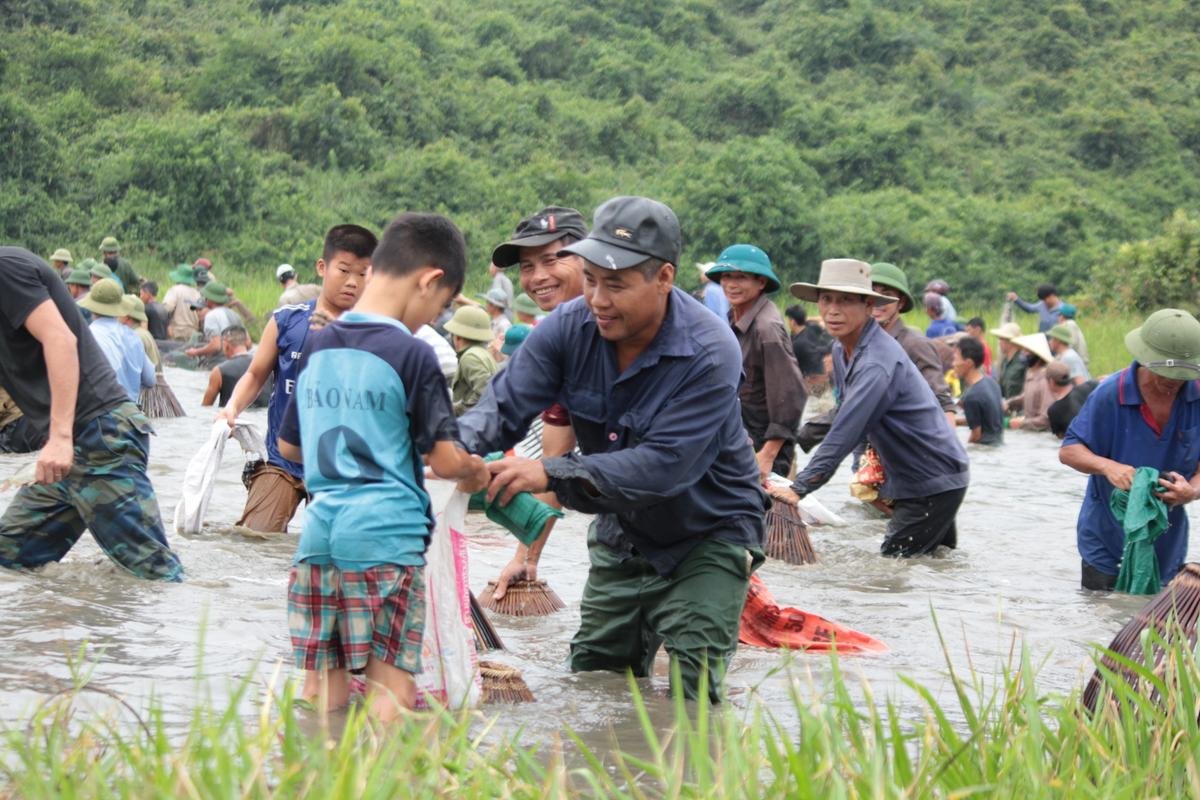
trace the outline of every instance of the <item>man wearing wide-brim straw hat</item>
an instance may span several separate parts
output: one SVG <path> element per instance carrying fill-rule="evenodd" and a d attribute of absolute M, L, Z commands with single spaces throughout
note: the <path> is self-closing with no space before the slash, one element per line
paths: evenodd
<path fill-rule="evenodd" d="M 1182 506 L 1200 496 L 1200 391 L 1200 324 L 1191 313 L 1177 309 L 1162 309 L 1151 314 L 1140 327 L 1125 336 L 1125 345 L 1135 359 L 1126 369 L 1108 377 L 1095 389 L 1070 425 L 1059 453 L 1061 462 L 1090 476 L 1077 522 L 1077 542 L 1082 561 L 1083 588 L 1130 590 L 1118 580 L 1127 551 L 1124 530 L 1111 511 L 1110 498 L 1114 489 L 1129 490 L 1137 482 L 1142 490 L 1149 486 L 1168 507 L 1167 528 L 1153 543 L 1161 584 L 1170 580 L 1182 566 L 1188 549 L 1188 518 Z M 1134 471 L 1143 466 L 1159 470 L 1158 481 Z"/>
<path fill-rule="evenodd" d="M 1053 400 L 1045 379 L 1045 366 L 1054 360 L 1046 335 L 1041 332 L 1019 336 L 1013 339 L 1011 343 L 1025 353 L 1026 369 L 1021 393 L 1006 400 L 1005 411 L 1013 415 L 1008 422 L 1009 428 L 1035 431 L 1044 431 L 1049 429 L 1048 409 Z"/>
<path fill-rule="evenodd" d="M 897 299 L 895 303 L 878 303 L 873 306 L 871 313 L 876 322 L 899 343 L 922 375 L 937 399 L 952 428 L 957 410 L 953 395 L 946 381 L 942 361 L 934 343 L 921 332 L 905 324 L 900 315 L 911 309 L 914 305 L 906 274 L 898 267 L 888 262 L 879 262 L 871 265 L 871 281 L 873 291 Z"/>
<path fill-rule="evenodd" d="M 956 516 L 970 479 L 967 454 L 946 419 L 932 391 L 900 344 L 878 325 L 870 314 L 875 303 L 896 303 L 897 299 L 873 290 L 870 265 L 855 259 L 833 259 L 822 262 L 818 282 L 791 284 L 791 293 L 799 299 L 816 302 L 827 331 L 836 338 L 832 354 L 835 389 L 839 402 L 835 418 L 822 444 L 788 489 L 771 490 L 778 499 L 793 502 L 825 485 L 845 458 L 866 438 L 879 456 L 886 476 L 879 495 L 894 501 L 894 508 L 880 552 L 889 556 L 914 556 L 957 545 Z"/>
<path fill-rule="evenodd" d="M 995 329 L 988 331 L 997 339 L 1001 358 L 995 370 L 995 376 L 1001 388 L 1002 396 L 1007 399 L 1020 394 L 1023 389 L 1026 365 L 1020 349 L 1013 343 L 1014 339 L 1022 335 L 1020 327 L 1016 322 L 1008 322 Z"/>
<path fill-rule="evenodd" d="M 795 438 L 807 398 L 802 376 L 781 316 L 770 296 L 781 287 L 766 252 L 751 244 L 734 244 L 724 249 L 707 273 L 708 279 L 719 284 L 729 304 L 728 319 L 741 348 L 744 379 L 739 389 L 742 419 L 754 447 L 761 478 L 772 472 L 784 476 L 790 475 L 795 449 Z"/>

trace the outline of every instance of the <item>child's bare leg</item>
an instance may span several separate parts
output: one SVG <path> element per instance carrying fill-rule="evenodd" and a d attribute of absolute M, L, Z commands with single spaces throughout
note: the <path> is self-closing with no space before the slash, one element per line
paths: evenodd
<path fill-rule="evenodd" d="M 322 712 L 339 709 L 347 705 L 349 698 L 349 679 L 346 669 L 333 669 L 316 671 L 306 670 L 302 699 L 312 703 Z"/>
<path fill-rule="evenodd" d="M 402 713 L 415 707 L 416 699 L 416 689 L 413 674 L 379 660 L 372 654 L 366 663 L 365 674 L 370 713 L 372 717 L 386 723 L 396 720 Z"/>

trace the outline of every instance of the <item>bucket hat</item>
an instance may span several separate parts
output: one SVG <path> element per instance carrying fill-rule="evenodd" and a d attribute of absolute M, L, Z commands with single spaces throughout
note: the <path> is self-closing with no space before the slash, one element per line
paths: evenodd
<path fill-rule="evenodd" d="M 511 238 L 494 248 L 492 255 L 492 263 L 501 268 L 511 267 L 519 262 L 519 247 L 538 247 L 561 239 L 569 235 L 582 240 L 587 234 L 586 222 L 580 212 L 573 208 L 554 206 L 548 206 L 519 222 Z"/>
<path fill-rule="evenodd" d="M 1126 347 L 1138 362 L 1154 373 L 1163 377 L 1178 380 L 1186 380 L 1200 377 L 1200 322 L 1189 312 L 1177 309 L 1162 309 L 1151 314 L 1140 327 L 1128 333 L 1124 339 Z"/>
<path fill-rule="evenodd" d="M 478 342 L 486 342 L 491 340 L 493 336 L 488 315 L 482 308 L 467 305 L 457 309 L 450 321 L 445 324 L 445 329 L 451 333 L 468 340 Z"/>
<path fill-rule="evenodd" d="M 58 248 L 50 257 L 50 261 L 61 261 L 68 265 L 72 263 L 73 259 L 70 251 L 65 248 Z"/>
<path fill-rule="evenodd" d="M 800 282 L 791 284 L 789 288 L 791 294 L 799 299 L 816 302 L 821 291 L 832 291 L 860 295 L 877 299 L 885 303 L 897 302 L 897 299 L 873 291 L 870 265 L 865 262 L 854 259 L 829 259 L 822 262 L 819 277 L 817 283 Z"/>
<path fill-rule="evenodd" d="M 995 337 L 1002 340 L 1011 341 L 1022 335 L 1020 327 L 1016 322 L 1008 322 L 995 329 L 988 331 Z"/>
<path fill-rule="evenodd" d="M 1070 329 L 1066 325 L 1059 324 L 1050 328 L 1046 333 L 1049 338 L 1053 338 L 1068 345 L 1072 344 L 1072 337 Z"/>
<path fill-rule="evenodd" d="M 119 317 L 124 315 L 122 304 L 122 290 L 115 280 L 106 278 L 99 281 L 94 285 L 89 293 L 78 301 L 79 305 L 98 315 L 108 317 Z"/>
<path fill-rule="evenodd" d="M 100 250 L 102 253 L 119 252 L 120 246 L 118 240 L 112 236 L 105 236 L 100 245 Z"/>
<path fill-rule="evenodd" d="M 768 255 L 756 246 L 748 244 L 735 244 L 724 249 L 713 266 L 706 273 L 710 280 L 720 281 L 720 275 L 731 272 L 741 272 L 766 278 L 765 291 L 769 294 L 778 290 L 781 284 L 773 269 Z"/>
<path fill-rule="evenodd" d="M 912 309 L 915 303 L 913 299 L 906 275 L 899 267 L 887 262 L 879 262 L 870 265 L 870 278 L 872 284 L 880 284 L 899 291 L 902 295 L 898 302 L 900 303 L 900 312 L 904 313 Z"/>
<path fill-rule="evenodd" d="M 1048 341 L 1044 333 L 1037 333 L 1016 337 L 1011 340 L 1015 345 L 1035 355 L 1048 364 L 1055 360 L 1049 348 Z"/>
<path fill-rule="evenodd" d="M 79 268 L 73 268 L 65 281 L 68 284 L 73 284 L 83 286 L 91 286 L 90 270 Z"/>
<path fill-rule="evenodd" d="M 121 301 L 123 312 L 122 316 L 127 316 L 140 322 L 146 322 L 145 306 L 142 300 L 134 295 L 124 294 Z"/>
<path fill-rule="evenodd" d="M 195 286 L 194 272 L 191 266 L 183 263 L 181 263 L 168 273 L 174 283 Z"/>
<path fill-rule="evenodd" d="M 619 196 L 606 201 L 596 210 L 592 229 L 584 239 L 563 249 L 560 253 L 573 253 L 601 268 L 613 270 L 627 269 L 654 257 L 677 266 L 682 246 L 681 228 L 675 213 L 665 204 L 649 198 L 637 196 Z"/>
<path fill-rule="evenodd" d="M 102 279 L 114 279 L 114 274 L 110 267 L 106 264 L 92 260 L 89 270 L 89 275 Z"/>
<path fill-rule="evenodd" d="M 477 293 L 476 297 L 496 306 L 501 309 L 507 309 L 508 305 L 507 297 L 503 290 L 495 288 L 483 293 Z"/>
<path fill-rule="evenodd" d="M 514 324 L 506 331 L 501 349 L 502 353 L 507 356 L 511 356 L 524 342 L 532 330 L 531 326 L 524 324 Z"/>
<path fill-rule="evenodd" d="M 515 299 L 513 305 L 514 311 L 521 313 L 535 316 L 542 312 L 532 299 L 526 293 L 521 293 Z"/>
<path fill-rule="evenodd" d="M 219 282 L 211 281 L 204 285 L 200 292 L 205 299 L 220 305 L 226 305 L 229 301 L 229 297 L 227 287 Z"/>

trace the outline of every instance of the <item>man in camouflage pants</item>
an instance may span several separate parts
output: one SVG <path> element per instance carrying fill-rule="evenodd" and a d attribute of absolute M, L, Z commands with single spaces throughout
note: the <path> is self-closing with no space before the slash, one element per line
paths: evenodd
<path fill-rule="evenodd" d="M 36 462 L 36 484 L 22 488 L 0 518 L 0 567 L 34 567 L 62 559 L 87 527 L 111 560 L 142 578 L 180 581 L 184 570 L 167 543 L 154 491 L 146 472 L 150 427 L 148 420 L 126 396 L 61 280 L 41 259 L 21 247 L 0 247 L 0 273 L 6 288 L 0 295 L 0 385 L 9 393 L 44 441 Z"/>

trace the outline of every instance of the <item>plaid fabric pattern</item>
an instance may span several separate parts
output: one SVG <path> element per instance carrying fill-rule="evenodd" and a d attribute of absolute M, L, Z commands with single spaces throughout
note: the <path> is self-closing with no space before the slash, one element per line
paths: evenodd
<path fill-rule="evenodd" d="M 111 560 L 141 578 L 181 581 L 184 569 L 167 542 L 154 490 L 146 472 L 150 424 L 135 404 L 127 402 L 85 424 L 74 438 L 74 462 L 66 478 L 53 484 L 24 486 L 0 518 L 0 567 L 34 567 L 62 559 L 87 528 Z"/>
<path fill-rule="evenodd" d="M 365 666 L 369 656 L 413 674 L 421 673 L 421 649 L 425 620 L 425 590 L 424 567 L 381 565 L 358 571 L 344 571 L 331 564 L 300 563 L 292 569 L 289 581 L 288 606 L 289 626 L 296 666 L 304 670 L 359 669 Z"/>

